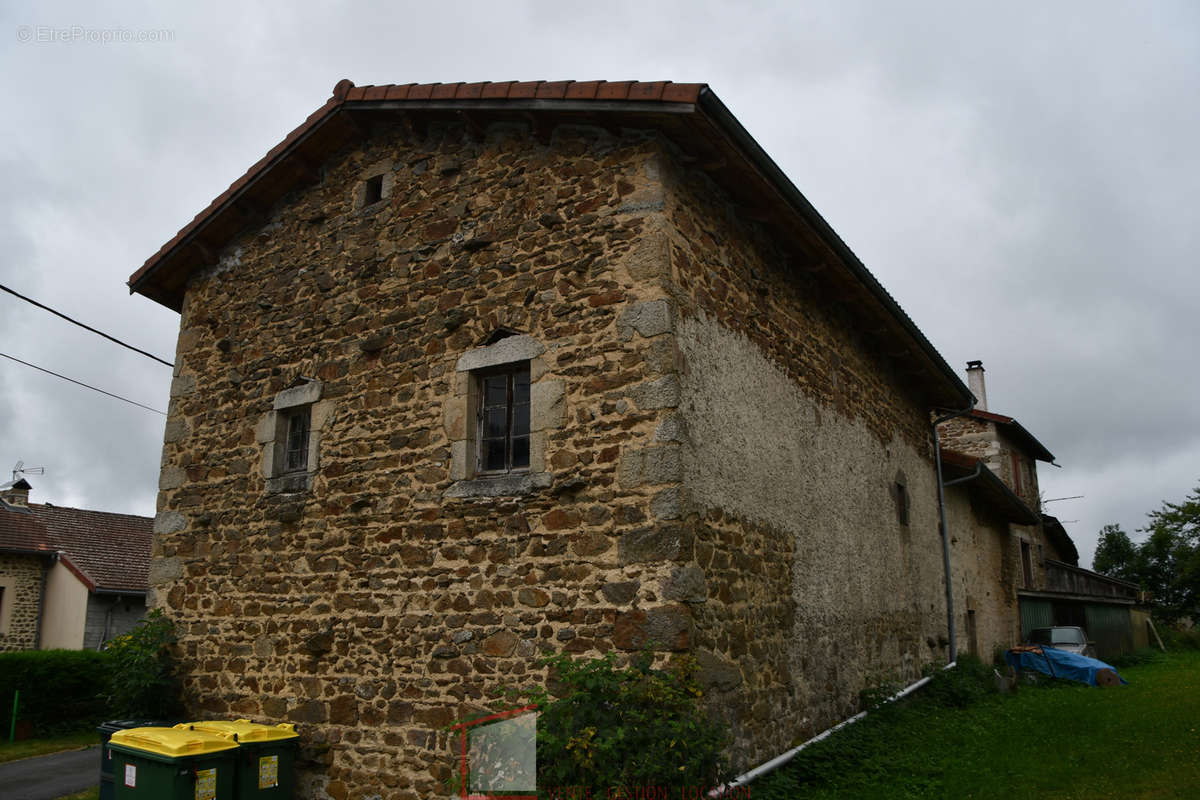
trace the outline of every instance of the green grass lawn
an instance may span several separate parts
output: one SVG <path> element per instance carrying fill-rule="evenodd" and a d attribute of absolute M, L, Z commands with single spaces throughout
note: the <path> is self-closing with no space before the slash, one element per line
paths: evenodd
<path fill-rule="evenodd" d="M 91 746 L 99 743 L 99 736 L 93 728 L 81 731 L 47 738 L 24 740 L 14 742 L 0 741 L 0 763 L 30 757 Z"/>
<path fill-rule="evenodd" d="M 801 753 L 793 763 L 749 786 L 753 800 L 781 800 L 793 798 L 1017 798 L 1200 798 L 1200 652 L 1172 653 L 1158 661 L 1120 670 L 1130 685 L 1104 690 L 1078 685 L 1024 686 L 1014 695 L 985 694 L 966 707 L 954 707 L 955 695 L 937 702 L 938 692 L 874 712 L 860 723 Z"/>

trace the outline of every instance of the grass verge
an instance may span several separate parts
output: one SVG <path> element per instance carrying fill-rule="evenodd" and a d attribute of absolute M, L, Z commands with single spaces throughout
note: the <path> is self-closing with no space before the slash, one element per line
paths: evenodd
<path fill-rule="evenodd" d="M 988 798 L 1200 798 L 1200 653 L 1190 651 L 1142 661 L 1120 670 L 1130 685 L 1107 691 L 1064 682 L 1022 687 L 1015 695 L 1003 696 L 986 690 L 990 668 L 969 665 L 958 675 L 949 674 L 910 699 L 878 710 L 861 722 L 802 752 L 791 764 L 751 785 L 754 800 L 790 800 L 794 798 L 918 798 L 937 797 Z"/>
<path fill-rule="evenodd" d="M 99 736 L 93 729 L 80 731 L 46 738 L 24 740 L 13 742 L 0 742 L 0 763 L 94 745 L 99 743 Z"/>
<path fill-rule="evenodd" d="M 99 786 L 81 792 L 57 798 L 57 800 L 99 800 Z"/>

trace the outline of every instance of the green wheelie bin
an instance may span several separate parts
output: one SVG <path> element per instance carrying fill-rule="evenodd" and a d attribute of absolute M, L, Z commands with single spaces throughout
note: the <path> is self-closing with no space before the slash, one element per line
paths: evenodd
<path fill-rule="evenodd" d="M 234 780 L 237 800 L 292 800 L 295 790 L 295 758 L 299 737 L 293 724 L 264 725 L 241 719 L 234 721 L 200 721 L 179 725 L 175 727 L 230 738 L 241 746 L 236 756 L 237 768 Z"/>
<path fill-rule="evenodd" d="M 96 729 L 101 739 L 101 760 L 99 800 L 114 800 L 114 793 L 112 769 L 112 755 L 107 746 L 111 735 L 118 731 L 141 727 L 173 727 L 180 721 L 176 720 L 165 721 L 159 720 L 136 719 L 132 720 L 111 720 L 101 723 Z"/>
<path fill-rule="evenodd" d="M 108 746 L 113 756 L 113 782 L 115 800 L 235 800 L 234 785 L 238 744 L 232 737 L 178 728 L 143 727 L 114 732 L 109 740 Z"/>

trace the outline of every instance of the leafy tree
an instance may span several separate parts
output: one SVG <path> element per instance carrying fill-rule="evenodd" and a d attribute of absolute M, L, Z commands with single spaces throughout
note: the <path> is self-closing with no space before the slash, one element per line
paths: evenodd
<path fill-rule="evenodd" d="M 1156 601 L 1168 619 L 1200 616 L 1200 486 L 1180 504 L 1164 502 L 1162 508 L 1149 514 L 1150 523 L 1145 530 L 1150 535 L 1138 550 L 1145 563 L 1143 568 L 1145 580 L 1156 594 Z"/>
<path fill-rule="evenodd" d="M 1160 616 L 1170 622 L 1185 617 L 1200 617 L 1200 486 L 1180 504 L 1164 502 L 1161 508 L 1148 514 L 1149 524 L 1139 531 L 1148 535 L 1144 541 L 1134 544 L 1118 525 L 1107 525 L 1102 529 L 1094 560 L 1094 567 L 1097 572 L 1137 583 L 1152 593 Z"/>
<path fill-rule="evenodd" d="M 1140 582 L 1138 546 L 1131 540 L 1126 532 L 1117 524 L 1107 524 L 1101 530 L 1093 561 L 1093 567 L 1095 571 L 1112 577 L 1133 582 Z"/>

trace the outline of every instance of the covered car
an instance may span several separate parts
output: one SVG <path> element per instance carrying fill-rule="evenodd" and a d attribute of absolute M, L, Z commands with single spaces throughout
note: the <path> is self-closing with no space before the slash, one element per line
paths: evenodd
<path fill-rule="evenodd" d="M 1096 654 L 1094 646 L 1088 639 L 1086 632 L 1081 627 L 1067 626 L 1057 626 L 1053 627 L 1031 629 L 1026 643 L 1044 647 L 1048 646 L 1085 656 L 1095 658 Z"/>
<path fill-rule="evenodd" d="M 1014 671 L 1031 670 L 1056 678 L 1060 678 L 1085 683 L 1091 686 L 1107 687 L 1127 684 L 1114 667 L 1100 660 L 1054 647 L 1045 647 L 1032 645 L 1013 648 L 1005 653 L 1006 662 Z"/>

